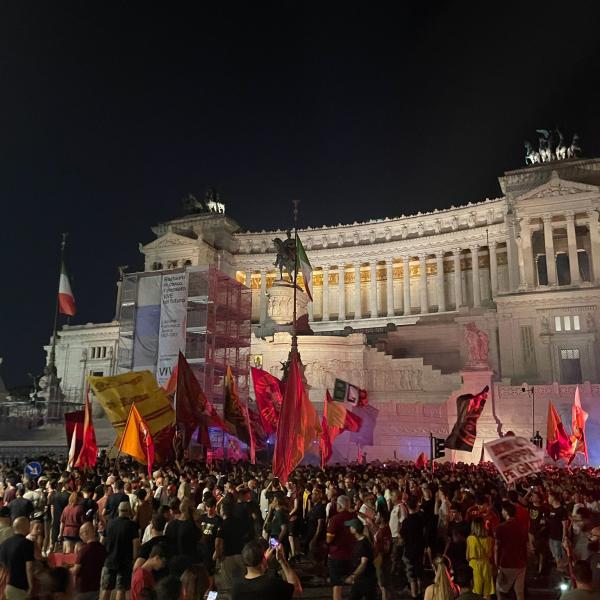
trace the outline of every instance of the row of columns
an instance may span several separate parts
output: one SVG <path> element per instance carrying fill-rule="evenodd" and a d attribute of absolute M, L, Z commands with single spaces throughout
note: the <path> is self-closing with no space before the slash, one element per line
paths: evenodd
<path fill-rule="evenodd" d="M 557 285 L 558 281 L 554 243 L 554 228 L 566 229 L 569 266 L 571 285 L 582 283 L 579 268 L 575 215 L 574 211 L 567 211 L 558 215 L 564 220 L 558 221 L 553 221 L 554 214 L 546 214 L 542 216 L 548 285 Z M 523 219 L 520 224 L 521 230 L 517 245 L 519 270 L 519 287 L 524 288 L 535 286 L 532 236 L 534 231 L 528 219 Z M 598 219 L 595 211 L 589 211 L 588 216 L 588 222 L 592 257 L 593 279 L 600 280 L 600 233 L 598 227 Z"/>
<path fill-rule="evenodd" d="M 363 313 L 361 297 L 361 263 L 354 263 L 354 320 L 370 317 L 374 318 L 379 317 L 377 297 L 377 261 L 369 263 L 370 271 L 370 283 L 367 310 Z M 445 294 L 444 265 L 444 252 L 435 253 L 437 270 L 435 293 L 437 302 L 438 312 L 445 312 L 447 308 Z M 481 296 L 479 266 L 479 247 L 475 245 L 470 247 L 472 259 L 472 300 L 474 308 L 481 306 Z M 427 255 L 419 255 L 420 277 L 419 293 L 420 294 L 420 313 L 429 313 L 430 301 L 427 286 Z M 462 249 L 457 248 L 453 250 L 454 270 L 454 287 L 455 309 L 463 304 L 462 274 L 460 261 Z M 403 315 L 411 315 L 410 256 L 403 256 Z M 387 316 L 391 317 L 395 315 L 393 277 L 393 258 L 389 257 L 385 259 L 386 267 L 386 280 Z M 322 265 L 322 321 L 329 321 L 331 311 L 329 289 L 329 281 L 330 265 Z M 491 241 L 488 246 L 490 258 L 490 271 L 492 298 L 498 291 L 496 243 Z M 260 295 L 260 321 L 264 322 L 266 315 L 266 270 L 261 270 Z M 347 320 L 346 293 L 338 293 L 337 320 Z M 345 291 L 345 265 L 339 272 L 338 289 Z M 309 319 L 313 320 L 313 303 L 308 303 Z M 248 270 L 245 281 L 249 282 L 252 272 Z"/>

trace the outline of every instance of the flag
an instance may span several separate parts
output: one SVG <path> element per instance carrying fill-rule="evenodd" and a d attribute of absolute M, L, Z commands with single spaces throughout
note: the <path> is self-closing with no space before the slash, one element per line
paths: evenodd
<path fill-rule="evenodd" d="M 316 411 L 309 398 L 303 385 L 299 362 L 298 353 L 294 351 L 291 354 L 284 396 L 277 431 L 277 437 L 273 459 L 273 474 L 279 478 L 282 483 L 286 483 L 291 472 L 303 458 L 306 452 L 313 449 L 313 444 L 318 444 L 321 428 Z"/>
<path fill-rule="evenodd" d="M 576 387 L 574 402 L 572 408 L 572 430 L 574 446 L 574 451 L 570 463 L 578 452 L 585 455 L 586 463 L 589 462 L 588 456 L 588 452 L 585 434 L 585 425 L 588 418 L 588 413 L 584 411 L 581 404 L 579 386 Z"/>
<path fill-rule="evenodd" d="M 206 448 L 211 448 L 210 438 L 207 427 L 213 427 L 225 429 L 225 425 L 215 408 L 206 396 L 192 369 L 183 354 L 179 352 L 178 362 L 167 385 L 166 389 L 175 395 L 175 417 L 177 425 L 182 437 L 182 445 L 184 450 L 188 448 L 194 431 L 199 428 L 198 441 Z"/>
<path fill-rule="evenodd" d="M 124 431 L 120 441 L 119 451 L 128 454 L 139 462 L 148 465 L 148 476 L 152 478 L 152 467 L 154 460 L 154 443 L 148 425 L 138 411 L 135 404 L 132 404 Z"/>
<path fill-rule="evenodd" d="M 357 406 L 352 409 L 352 414 L 363 420 L 359 430 L 355 432 L 351 432 L 348 440 L 362 447 L 367 446 L 372 446 L 374 443 L 374 432 L 379 412 L 380 411 L 371 405 L 367 404 L 363 406 Z"/>
<path fill-rule="evenodd" d="M 70 447 L 68 455 L 68 459 L 67 466 L 69 471 L 75 466 L 76 452 L 77 439 L 78 423 L 75 423 L 71 438 Z"/>
<path fill-rule="evenodd" d="M 553 460 L 557 461 L 560 459 L 570 460 L 574 455 L 574 446 L 569 437 L 565 429 L 561 419 L 553 403 L 549 402 L 548 408 L 547 429 L 547 440 L 546 449 L 547 453 Z"/>
<path fill-rule="evenodd" d="M 345 381 L 336 378 L 334 386 L 333 400 L 341 402 L 345 401 L 362 406 L 367 403 L 367 391 L 359 388 Z"/>
<path fill-rule="evenodd" d="M 321 429 L 322 429 L 320 441 L 321 459 L 321 467 L 323 469 L 333 454 L 333 448 L 331 435 L 329 429 L 326 411 L 327 413 L 327 403 L 325 404 L 324 413 L 321 422 Z"/>
<path fill-rule="evenodd" d="M 70 448 L 76 425 L 78 425 L 76 434 L 75 449 L 75 456 L 78 456 L 83 446 L 83 429 L 85 414 L 83 410 L 69 412 L 65 413 L 64 412 L 66 440 L 66 445 Z"/>
<path fill-rule="evenodd" d="M 421 452 L 417 458 L 415 462 L 415 467 L 424 469 L 427 468 L 428 463 L 428 459 L 425 453 L 426 452 Z"/>
<path fill-rule="evenodd" d="M 249 417 L 246 408 L 241 403 L 233 375 L 230 367 L 228 365 L 224 382 L 225 386 L 224 419 L 225 425 L 229 433 L 237 438 L 249 446 L 251 445 L 251 437 L 249 429 Z"/>
<path fill-rule="evenodd" d="M 485 386 L 482 391 L 476 395 L 470 394 L 465 394 L 458 397 L 456 401 L 457 407 L 457 420 L 450 434 L 445 442 L 446 448 L 471 452 L 473 448 L 476 438 L 476 428 L 477 422 L 484 408 L 490 386 Z"/>
<path fill-rule="evenodd" d="M 69 280 L 64 263 L 61 263 L 61 271 L 59 281 L 58 299 L 59 313 L 70 316 L 74 316 L 76 313 L 76 308 L 74 296 L 72 292 Z"/>
<path fill-rule="evenodd" d="M 302 273 L 305 291 L 311 301 L 313 300 L 312 291 L 313 286 L 312 281 L 312 268 L 305 251 L 299 236 L 296 234 L 296 247 L 297 267 Z"/>
<path fill-rule="evenodd" d="M 83 440 L 82 447 L 75 464 L 76 467 L 95 467 L 97 459 L 97 446 L 94 425 L 93 427 L 91 405 L 89 397 L 89 386 L 86 390 L 86 395 L 84 407 L 83 436 Z"/>
<path fill-rule="evenodd" d="M 277 378 L 266 371 L 251 366 L 251 372 L 258 412 L 264 431 L 267 436 L 277 431 L 277 424 L 283 398 L 282 389 L 282 382 Z"/>
<path fill-rule="evenodd" d="M 327 411 L 328 427 L 338 429 L 340 433 L 347 430 L 353 432 L 357 432 L 361 429 L 362 423 L 362 418 L 350 411 L 340 402 L 333 402 L 328 390 L 327 389 L 325 406 Z"/>

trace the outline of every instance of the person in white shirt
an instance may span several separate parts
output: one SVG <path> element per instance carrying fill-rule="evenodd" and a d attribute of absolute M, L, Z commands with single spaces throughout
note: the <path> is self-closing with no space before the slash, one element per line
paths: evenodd
<path fill-rule="evenodd" d="M 402 541 L 399 534 L 400 526 L 408 514 L 408 509 L 404 501 L 403 496 L 399 490 L 392 490 L 391 497 L 393 507 L 390 513 L 389 524 L 392 537 L 391 566 L 392 573 L 398 574 L 403 571 L 402 564 Z"/>

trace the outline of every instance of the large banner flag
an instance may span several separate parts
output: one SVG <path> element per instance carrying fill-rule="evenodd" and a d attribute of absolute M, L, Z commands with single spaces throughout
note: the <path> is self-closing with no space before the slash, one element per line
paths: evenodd
<path fill-rule="evenodd" d="M 313 443 L 317 444 L 321 433 L 321 426 L 316 412 L 303 385 L 297 352 L 292 352 L 289 367 L 282 407 L 277 429 L 277 437 L 273 459 L 273 473 L 285 484 L 288 480 L 289 475 L 302 459 L 307 451 L 312 450 Z"/>
<path fill-rule="evenodd" d="M 456 401 L 457 407 L 457 421 L 445 442 L 446 448 L 471 452 L 475 442 L 477 433 L 476 428 L 477 422 L 484 408 L 490 386 L 485 386 L 482 391 L 476 395 L 470 394 L 465 394 L 458 397 Z"/>
<path fill-rule="evenodd" d="M 242 405 L 231 369 L 228 365 L 224 382 L 225 389 L 224 416 L 225 425 L 230 434 L 234 436 L 246 444 L 250 447 L 251 443 L 251 438 L 249 426 L 249 416 L 246 407 Z"/>
<path fill-rule="evenodd" d="M 367 403 L 367 391 L 359 388 L 345 381 L 335 378 L 333 400 L 340 402 L 349 402 L 356 405 L 362 405 Z"/>
<path fill-rule="evenodd" d="M 564 459 L 570 462 L 574 455 L 574 445 L 566 431 L 561 419 L 553 403 L 549 402 L 548 408 L 547 427 L 547 437 L 546 450 L 548 455 L 555 461 Z"/>
<path fill-rule="evenodd" d="M 178 356 L 180 352 L 185 351 L 186 340 L 188 272 L 164 274 L 162 280 L 161 302 L 160 307 L 160 325 L 158 343 L 157 378 L 159 385 L 163 385 L 169 379 L 172 370 L 178 362 Z"/>
<path fill-rule="evenodd" d="M 152 475 L 152 467 L 154 460 L 154 443 L 147 424 L 138 411 L 135 404 L 131 404 L 130 410 L 119 447 L 119 451 L 127 454 L 134 458 L 139 462 L 148 466 L 148 474 L 151 479 Z"/>
<path fill-rule="evenodd" d="M 321 463 L 323 467 L 332 456 L 334 439 L 344 431 L 358 432 L 361 428 L 362 424 L 362 418 L 347 409 L 342 403 L 333 401 L 328 389 L 326 395 L 324 406 L 322 421 L 322 428 L 320 445 L 321 449 Z"/>
<path fill-rule="evenodd" d="M 277 378 L 266 371 L 251 366 L 251 372 L 255 395 L 256 402 L 258 409 L 260 418 L 265 434 L 268 436 L 276 432 L 279 415 L 283 399 L 282 391 L 283 387 L 282 382 Z"/>
<path fill-rule="evenodd" d="M 505 437 L 488 442 L 484 444 L 485 449 L 503 478 L 508 485 L 523 477 L 539 473 L 544 461 L 544 450 L 536 446 L 524 438 L 516 436 L 503 436 Z"/>
<path fill-rule="evenodd" d="M 89 386 L 86 390 L 85 405 L 84 403 L 83 435 L 82 448 L 78 455 L 75 465 L 77 467 L 90 468 L 95 466 L 97 461 L 97 452 L 98 450 L 96 440 L 95 431 L 92 420 L 92 413 L 91 404 L 89 396 Z"/>
<path fill-rule="evenodd" d="M 122 436 L 132 404 L 135 404 L 137 410 L 146 423 L 152 436 L 173 424 L 175 420 L 175 414 L 164 389 L 159 387 L 153 374 L 147 370 L 137 372 L 130 372 L 108 377 L 87 376 L 87 380 L 96 397 L 104 409 L 108 419 L 116 430 L 118 435 Z"/>
<path fill-rule="evenodd" d="M 74 297 L 64 263 L 61 263 L 61 271 L 59 280 L 58 303 L 59 313 L 70 316 L 74 316 L 76 313 L 76 306 Z"/>
<path fill-rule="evenodd" d="M 76 456 L 80 453 L 83 443 L 83 430 L 85 414 L 86 413 L 82 410 L 75 411 L 64 413 L 65 425 L 66 443 L 67 447 L 71 447 L 73 438 L 73 434 L 77 426 L 77 432 L 75 438 L 75 450 Z"/>
<path fill-rule="evenodd" d="M 577 453 L 583 453 L 587 464 L 589 462 L 585 431 L 585 425 L 588 418 L 588 413 L 583 410 L 581 403 L 579 386 L 576 387 L 574 402 L 572 408 L 572 431 L 574 440 L 574 451 L 571 460 L 573 460 Z"/>
<path fill-rule="evenodd" d="M 146 370 L 156 371 L 159 341 L 159 334 L 161 314 L 161 286 L 162 278 L 160 274 L 140 276 L 137 282 L 137 295 L 135 307 L 135 323 L 133 345 L 132 369 L 137 371 Z M 121 340 L 126 339 L 121 336 Z"/>
<path fill-rule="evenodd" d="M 312 274 L 312 267 L 311 265 L 299 236 L 296 234 L 296 252 L 298 267 L 302 274 L 304 283 L 305 291 L 311 301 L 313 300 L 312 289 L 313 289 Z"/>

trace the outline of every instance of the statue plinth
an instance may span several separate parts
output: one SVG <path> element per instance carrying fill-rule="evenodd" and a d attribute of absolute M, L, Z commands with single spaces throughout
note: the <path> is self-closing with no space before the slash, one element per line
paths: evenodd
<path fill-rule="evenodd" d="M 271 335 L 277 332 L 283 332 L 292 333 L 294 301 L 294 284 L 281 280 L 275 282 L 267 292 L 267 317 L 262 329 L 262 335 Z M 309 298 L 298 286 L 296 292 L 296 312 L 297 334 L 311 333 L 308 327 L 308 314 L 307 307 Z"/>

